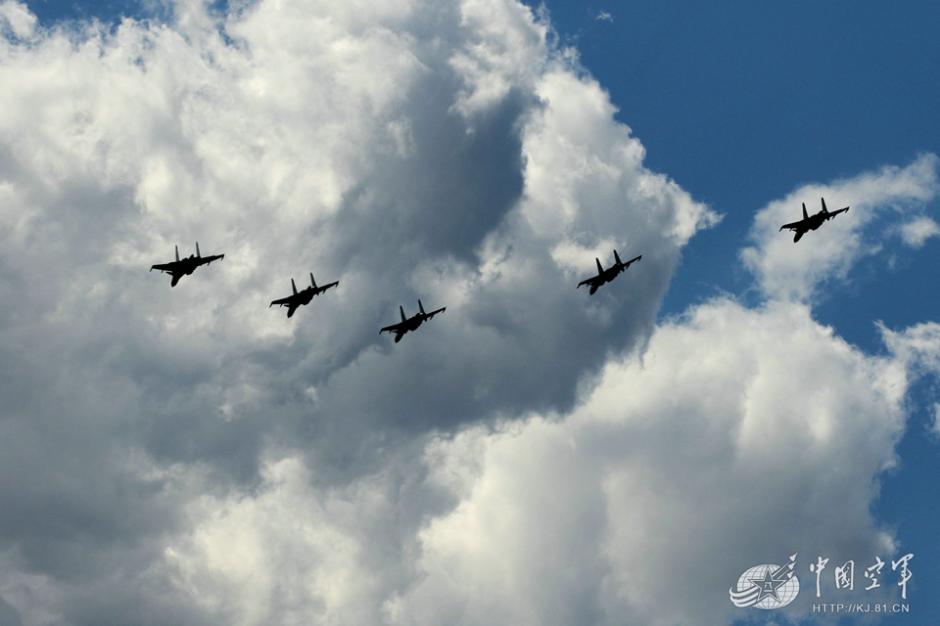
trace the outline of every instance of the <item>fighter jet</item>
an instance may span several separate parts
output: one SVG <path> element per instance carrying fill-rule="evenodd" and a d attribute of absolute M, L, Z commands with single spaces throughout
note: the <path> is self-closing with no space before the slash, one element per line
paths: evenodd
<path fill-rule="evenodd" d="M 577 286 L 579 288 L 584 285 L 590 285 L 589 295 L 593 295 L 603 285 L 612 281 L 622 272 L 628 268 L 631 264 L 642 259 L 642 254 L 626 262 L 622 262 L 616 250 L 614 250 L 615 263 L 609 268 L 605 270 L 602 265 L 598 257 L 596 261 L 598 271 L 598 275 L 581 281 Z"/>
<path fill-rule="evenodd" d="M 276 305 L 283 306 L 288 308 L 287 317 L 291 318 L 298 307 L 309 304 L 313 297 L 325 292 L 330 288 L 339 285 L 338 281 L 321 286 L 317 286 L 313 274 L 310 272 L 311 285 L 298 292 L 293 277 L 291 280 L 293 294 L 283 298 L 272 301 L 269 307 Z"/>
<path fill-rule="evenodd" d="M 178 246 L 175 246 L 175 260 L 167 263 L 153 265 L 149 271 L 158 270 L 170 274 L 172 278 L 171 283 L 171 287 L 175 287 L 183 275 L 190 275 L 199 267 L 224 258 L 224 254 L 202 257 L 199 250 L 198 242 L 196 242 L 196 253 L 180 260 Z"/>
<path fill-rule="evenodd" d="M 811 216 L 809 216 L 804 202 L 802 206 L 803 214 L 803 219 L 792 223 L 786 224 L 780 227 L 780 231 L 787 229 L 795 231 L 794 244 L 802 238 L 804 234 L 810 230 L 815 231 L 825 222 L 839 214 L 848 211 L 850 207 L 846 207 L 832 212 L 828 212 L 824 198 L 821 198 L 822 207 L 821 211 Z"/>
<path fill-rule="evenodd" d="M 445 311 L 447 307 L 443 307 L 429 313 L 426 313 L 419 298 L 419 312 L 407 319 L 404 310 L 400 305 L 401 322 L 387 326 L 381 329 L 379 333 L 386 332 L 395 333 L 394 343 L 398 343 L 407 332 L 414 331 L 423 323 L 436 315 Z"/>

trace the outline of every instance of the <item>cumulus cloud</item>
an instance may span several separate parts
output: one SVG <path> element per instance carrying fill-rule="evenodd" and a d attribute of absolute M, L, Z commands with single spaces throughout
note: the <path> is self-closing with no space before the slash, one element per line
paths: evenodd
<path fill-rule="evenodd" d="M 790 198 L 771 203 L 756 218 L 752 246 L 742 254 L 772 300 L 756 311 L 719 299 L 655 328 L 656 310 L 688 240 L 720 218 L 665 176 L 646 169 L 643 145 L 620 123 L 606 92 L 547 37 L 549 26 L 514 0 L 262 2 L 216 14 L 199 2 L 177 2 L 170 21 L 40 27 L 23 4 L 2 4 L 0 120 L 0 391 L 0 618 L 12 623 L 389 624 L 715 623 L 729 618 L 726 589 L 744 568 L 795 552 L 854 556 L 891 552 L 895 542 L 868 513 L 880 472 L 893 464 L 914 348 L 887 332 L 888 357 L 867 356 L 815 321 L 803 298 L 833 271 L 795 261 L 769 237 Z M 937 158 L 925 155 L 915 163 L 804 191 L 852 203 L 855 222 L 836 220 L 850 246 L 819 253 L 837 275 L 861 255 L 861 230 L 884 206 L 919 209 L 935 195 Z M 143 270 L 195 241 L 227 258 L 169 288 L 166 279 Z M 288 320 L 266 304 L 310 271 L 341 286 Z M 376 331 L 419 298 L 448 312 L 394 348 Z M 614 248 L 644 261 L 591 299 L 574 288 Z"/>
<path fill-rule="evenodd" d="M 426 526 L 421 533 L 423 577 L 395 605 L 402 623 L 643 624 L 716 624 L 733 619 L 726 589 L 747 566 L 799 552 L 806 563 L 818 553 L 836 558 L 891 553 L 893 540 L 872 520 L 869 505 L 876 488 L 871 478 L 894 463 L 893 445 L 902 430 L 906 374 L 900 361 L 863 354 L 814 321 L 805 305 L 777 304 L 751 311 L 731 301 L 719 300 L 693 309 L 685 319 L 658 327 L 643 358 L 611 362 L 586 400 L 564 420 L 536 418 L 501 432 L 471 430 L 433 450 L 435 478 L 459 493 L 460 505 Z M 451 475 L 475 477 L 454 482 Z"/>
<path fill-rule="evenodd" d="M 460 2 L 257 2 L 217 15 L 198 2 L 176 2 L 169 22 L 76 23 L 39 29 L 25 5 L 6 2 L 0 50 L 0 187 L 3 398 L 0 452 L 4 469 L 0 528 L 7 564 L 0 594 L 25 623 L 133 623 L 142 612 L 175 623 L 215 622 L 227 613 L 225 589 L 238 589 L 239 568 L 228 573 L 236 582 L 208 582 L 222 540 L 253 564 L 253 524 L 265 525 L 263 512 L 245 512 L 232 532 L 214 529 L 215 511 L 257 500 L 271 484 L 310 482 L 310 489 L 349 489 L 402 463 L 386 494 L 407 538 L 454 495 L 426 489 L 412 516 L 402 514 L 401 477 L 414 472 L 426 437 L 499 418 L 572 409 L 580 382 L 599 372 L 609 354 L 636 350 L 648 340 L 662 295 L 687 240 L 718 217 L 666 177 L 646 170 L 642 145 L 613 116 L 615 110 L 598 84 L 546 41 L 547 26 L 522 4 L 506 0 L 467 0 Z M 349 504 L 351 513 L 303 538 L 323 547 L 343 537 L 383 579 L 347 593 L 310 592 L 336 623 L 373 623 L 375 602 L 351 614 L 345 598 L 392 596 L 406 577 L 386 574 L 387 567 L 408 569 L 409 559 L 382 551 L 384 534 L 367 544 L 347 524 L 365 510 Z M 559 251 L 607 249 L 644 255 L 643 270 L 622 278 L 624 288 L 588 299 L 573 286 L 594 269 L 589 255 L 580 266 Z M 166 279 L 142 270 L 199 240 L 204 252 L 225 252 L 225 260 L 169 288 Z M 392 348 L 376 331 L 418 298 L 449 310 L 427 330 Z M 266 304 L 310 271 L 342 285 L 288 321 Z M 269 578 L 271 608 L 236 616 L 254 624 L 260 615 L 306 615 L 308 586 L 288 587 Z M 329 566 L 297 565 L 297 570 L 335 582 Z M 324 556 L 284 544 L 279 554 Z M 318 500 L 297 486 L 302 511 Z M 206 561 L 185 562 L 186 543 Z"/>
<path fill-rule="evenodd" d="M 884 241 L 884 234 L 899 226 L 910 214 L 923 212 L 940 192 L 938 169 L 940 162 L 935 154 L 924 154 L 905 167 L 890 166 L 827 184 L 814 184 L 802 186 L 784 198 L 771 202 L 757 212 L 749 237 L 752 243 L 740 253 L 745 265 L 755 276 L 761 289 L 768 297 L 806 301 L 814 296 L 827 280 L 845 278 L 854 264 L 861 258 L 879 252 Z M 815 232 L 811 232 L 798 244 L 793 244 L 790 234 L 778 232 L 781 225 L 801 218 L 801 203 L 806 203 L 808 211 L 817 212 L 820 197 L 825 197 L 830 211 L 851 205 L 850 213 L 837 217 Z M 902 235 L 912 228 L 917 232 L 904 237 L 906 242 L 915 247 L 918 234 L 923 232 L 924 224 L 912 227 L 907 223 L 902 229 Z"/>
<path fill-rule="evenodd" d="M 27 39 L 33 35 L 37 21 L 36 17 L 31 13 L 25 5 L 11 0 L 5 0 L 0 6 L 0 33 L 20 39 Z"/>
<path fill-rule="evenodd" d="M 934 219 L 923 216 L 904 223 L 900 228 L 901 239 L 912 248 L 920 248 L 925 244 L 927 240 L 940 234 L 940 227 Z"/>
<path fill-rule="evenodd" d="M 8 199 L 7 284 L 39 282 L 39 268 L 64 266 L 7 311 L 34 311 L 36 331 L 62 328 L 63 358 L 94 339 L 117 347 L 104 358 L 146 393 L 160 387 L 159 399 L 176 398 L 196 414 L 214 415 L 223 405 L 230 420 L 253 432 L 269 428 L 251 421 L 273 398 L 296 397 L 294 420 L 309 428 L 309 412 L 362 426 L 382 420 L 422 428 L 524 407 L 569 405 L 582 370 L 599 367 L 606 345 L 629 349 L 646 334 L 680 249 L 695 230 L 715 221 L 712 213 L 667 179 L 642 168 L 643 147 L 612 119 L 613 109 L 602 89 L 547 50 L 544 26 L 521 4 L 480 1 L 429 6 L 396 3 L 364 14 L 299 3 L 258 3 L 215 23 L 195 5 L 180 5 L 177 25 L 125 22 L 112 33 L 92 24 L 80 33 L 55 30 L 28 48 L 4 40 L 4 95 L 5 189 Z M 600 240 L 649 254 L 646 272 L 635 278 L 631 297 L 642 303 L 623 314 L 617 294 L 584 305 L 582 294 L 566 288 L 579 274 L 552 258 L 553 250 L 568 245 L 596 246 Z M 374 331 L 397 313 L 396 304 L 419 298 L 451 306 L 437 327 L 438 341 L 408 341 L 392 352 Z M 343 282 L 333 298 L 321 298 L 305 317 L 313 324 L 288 324 L 263 306 L 294 277 L 309 272 Z M 226 252 L 225 261 L 167 293 L 155 275 L 140 276 L 140 269 L 199 239 L 205 251 Z M 198 411 L 190 387 L 171 373 L 180 369 L 203 384 Z M 427 386 L 410 373 L 419 367 L 439 372 L 438 386 Z M 579 272 L 593 271 L 588 258 Z M 482 19 L 492 9 L 500 19 Z"/>
<path fill-rule="evenodd" d="M 879 323 L 880 330 L 887 346 L 907 367 L 915 375 L 929 377 L 935 379 L 940 378 L 940 324 L 933 322 L 926 322 L 901 330 L 893 330 L 888 328 L 883 324 Z M 940 435 L 940 404 L 934 404 L 933 409 L 933 428 L 935 433 Z"/>
<path fill-rule="evenodd" d="M 892 352 L 919 371 L 924 371 L 940 373 L 940 324 L 933 322 L 926 322 L 898 331 L 889 329 L 882 324 L 878 324 L 886 344 Z"/>
<path fill-rule="evenodd" d="M 297 459 L 283 459 L 266 466 L 264 484 L 252 498 L 207 499 L 193 509 L 199 522 L 169 553 L 189 594 L 212 606 L 225 607 L 227 624 L 296 623 L 312 617 L 317 623 L 460 624 L 716 624 L 737 618 L 726 591 L 747 566 L 800 553 L 800 574 L 807 585 L 806 564 L 819 553 L 841 561 L 894 553 L 895 541 L 870 515 L 879 473 L 895 464 L 894 445 L 903 430 L 907 371 L 901 359 L 865 355 L 813 320 L 805 305 L 776 303 L 754 311 L 726 299 L 696 307 L 684 318 L 658 327 L 642 360 L 635 357 L 610 361 L 598 382 L 572 413 L 463 429 L 454 436 L 434 438 L 422 447 L 420 470 L 405 478 L 398 463 L 337 489 L 316 488 Z M 806 596 L 790 610 L 796 615 L 808 609 Z"/>

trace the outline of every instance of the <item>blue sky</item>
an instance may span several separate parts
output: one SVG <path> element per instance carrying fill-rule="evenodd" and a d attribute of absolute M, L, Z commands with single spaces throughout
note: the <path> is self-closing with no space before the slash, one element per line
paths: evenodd
<path fill-rule="evenodd" d="M 545 3 L 561 40 L 577 47 L 583 63 L 611 95 L 623 120 L 644 143 L 649 168 L 668 174 L 692 194 L 726 216 L 718 226 L 697 234 L 683 252 L 683 264 L 674 276 L 660 315 L 669 316 L 722 292 L 730 292 L 746 302 L 757 302 L 760 296 L 750 291 L 753 280 L 737 257 L 758 208 L 805 183 L 830 181 L 889 164 L 907 164 L 922 152 L 940 153 L 940 127 L 935 120 L 940 107 L 940 41 L 937 37 L 940 3 L 923 1 L 894 4 L 843 2 L 731 3 L 671 2 L 590 3 L 554 0 Z M 940 491 L 934 478 L 940 474 L 940 458 L 928 408 L 939 394 L 931 381 L 917 384 L 912 397 L 912 417 L 899 447 L 900 467 L 885 477 L 876 512 L 879 520 L 895 528 L 902 545 L 915 553 L 911 602 L 915 615 L 896 619 L 898 624 L 940 622 L 940 598 L 929 591 L 940 583 L 940 548 L 935 535 L 940 523 Z M 940 264 L 940 246 L 935 239 L 919 250 L 902 250 L 890 269 L 885 262 L 891 251 L 864 261 L 853 270 L 851 281 L 826 293 L 814 314 L 848 340 L 869 352 L 883 351 L 874 322 L 880 320 L 893 329 L 937 318 L 939 296 L 935 286 L 935 270 Z M 109 20 L 123 14 L 145 15 L 137 2 L 58 2 L 41 0 L 26 3 L 45 22 L 94 16 Z M 609 12 L 613 20 L 597 20 L 601 11 Z M 815 207 L 818 198 L 806 198 L 808 206 Z"/>
<path fill-rule="evenodd" d="M 695 195 L 727 215 L 721 227 L 695 238 L 665 306 L 665 313 L 681 310 L 694 298 L 712 295 L 716 287 L 739 292 L 750 282 L 734 258 L 757 208 L 804 183 L 826 181 L 891 163 L 909 163 L 919 152 L 940 150 L 940 127 L 936 123 L 940 89 L 934 78 L 940 68 L 940 47 L 935 37 L 940 5 L 918 1 L 898 6 L 846 2 L 757 4 L 751 3 L 642 2 L 595 4 L 549 1 L 550 14 L 563 39 L 576 45 L 586 66 L 610 92 L 623 120 L 644 142 L 650 167 L 667 173 Z M 875 317 L 900 326 L 922 319 L 936 308 L 925 302 L 919 316 L 907 306 L 877 308 L 859 293 L 848 293 L 854 307 L 864 307 L 863 325 Z M 900 271 L 888 285 L 878 282 L 878 302 L 889 303 L 913 298 L 918 281 L 904 279 L 912 274 Z M 875 336 L 845 316 L 825 311 L 854 342 Z M 936 246 L 924 249 L 925 259 L 911 259 L 911 267 L 938 261 Z M 614 21 L 596 20 L 599 11 L 609 11 Z M 897 291 L 885 298 L 884 287 Z"/>
<path fill-rule="evenodd" d="M 49 23 L 62 20 L 83 19 L 93 17 L 103 20 L 111 20 L 118 19 L 122 16 L 140 16 L 148 13 L 141 7 L 148 6 L 156 6 L 130 0 L 101 0 L 94 2 L 77 2 L 69 0 L 39 0 L 26 3 L 30 9 L 42 22 Z"/>
<path fill-rule="evenodd" d="M 905 164 L 923 152 L 940 153 L 940 81 L 939 3 L 926 1 L 897 4 L 844 2 L 714 3 L 659 1 L 592 3 L 549 1 L 547 5 L 560 36 L 578 47 L 584 64 L 610 92 L 623 120 L 643 140 L 651 168 L 668 173 L 689 191 L 726 215 L 720 226 L 695 237 L 687 249 L 664 305 L 663 314 L 680 313 L 687 305 L 725 290 L 747 299 L 750 278 L 736 257 L 757 208 L 805 183 L 826 181 L 890 163 Z M 927 401 L 938 397 L 934 384 L 922 381 L 913 392 L 912 418 L 899 448 L 900 468 L 886 476 L 876 513 L 881 520 L 897 527 L 899 540 L 916 555 L 917 586 L 912 595 L 913 616 L 898 617 L 897 623 L 932 623 L 940 620 L 940 598 L 929 591 L 940 584 L 940 548 L 935 530 L 940 526 L 940 457 L 935 436 L 927 432 L 932 418 Z M 881 351 L 875 319 L 897 328 L 937 318 L 940 302 L 935 276 L 940 263 L 940 248 L 935 241 L 916 251 L 905 251 L 892 269 L 886 268 L 884 253 L 853 270 L 852 281 L 829 292 L 815 311 L 820 321 L 834 326 L 843 337 L 869 351 Z M 596 20 L 600 11 L 611 13 L 612 21 Z M 819 199 L 806 198 L 811 208 Z"/>

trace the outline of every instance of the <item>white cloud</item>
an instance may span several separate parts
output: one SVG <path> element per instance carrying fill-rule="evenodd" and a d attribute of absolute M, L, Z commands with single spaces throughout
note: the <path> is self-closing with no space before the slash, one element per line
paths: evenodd
<path fill-rule="evenodd" d="M 671 180 L 644 167 L 644 146 L 614 119 L 615 109 L 601 86 L 546 41 L 547 25 L 512 0 L 356 2 L 260 1 L 216 19 L 200 2 L 177 2 L 172 23 L 29 30 L 30 43 L 0 37 L 0 277 L 1 363 L 0 475 L 18 478 L 0 484 L 0 608 L 27 623 L 130 623 L 144 613 L 166 623 L 394 624 L 715 623 L 728 617 L 727 588 L 742 568 L 790 553 L 890 551 L 893 540 L 868 513 L 880 471 L 893 464 L 912 349 L 886 331 L 891 357 L 866 356 L 814 321 L 806 305 L 775 301 L 756 311 L 719 299 L 653 331 L 656 311 L 686 242 L 720 218 Z M 759 213 L 746 260 L 773 298 L 806 295 L 826 276 L 845 271 L 861 253 L 860 229 L 882 205 L 920 206 L 936 195 L 936 157 L 925 156 L 913 164 L 795 193 L 852 201 L 853 213 L 813 235 L 817 244 L 842 231 L 849 248 L 824 245 L 800 250 L 830 269 L 810 269 L 769 236 L 795 202 L 782 199 Z M 145 268 L 195 239 L 227 259 L 170 288 Z M 342 285 L 288 321 L 266 304 L 310 270 Z M 376 331 L 416 297 L 449 311 L 393 349 Z M 614 248 L 645 260 L 591 299 L 574 285 Z M 6 3 L 5 24 L 26 8 Z M 668 599 L 658 581 L 675 579 Z"/>
<path fill-rule="evenodd" d="M 940 324 L 933 322 L 926 322 L 898 331 L 891 330 L 879 323 L 879 327 L 886 344 L 891 351 L 911 367 L 918 371 L 934 372 L 940 374 Z"/>
<path fill-rule="evenodd" d="M 900 228 L 900 233 L 903 241 L 912 248 L 919 248 L 923 246 L 927 240 L 940 234 L 940 227 L 934 219 L 925 216 L 921 216 L 903 224 Z"/>
<path fill-rule="evenodd" d="M 630 347 L 647 331 L 682 246 L 696 230 L 713 222 L 713 215 L 670 181 L 642 168 L 642 146 L 614 119 L 606 93 L 546 47 L 543 26 L 521 3 L 388 4 L 365 12 L 304 3 L 257 3 L 225 18 L 226 44 L 197 3 L 176 6 L 180 22 L 169 27 L 126 21 L 112 34 L 92 24 L 80 33 L 53 30 L 27 48 L 4 39 L 2 76 L 11 88 L 0 95 L 0 126 L 7 141 L 5 186 L 18 210 L 4 214 L 15 238 L 6 242 L 11 273 L 25 278 L 42 266 L 71 266 L 80 279 L 55 274 L 23 305 L 40 312 L 59 307 L 73 326 L 121 315 L 126 332 L 153 338 L 160 346 L 194 346 L 235 367 L 207 371 L 216 396 L 225 396 L 246 370 L 318 385 L 332 377 L 340 395 L 317 394 L 326 412 L 347 410 L 346 389 L 372 387 L 389 360 L 419 357 L 413 341 L 392 353 L 375 351 L 376 328 L 395 316 L 396 304 L 422 296 L 453 304 L 438 331 L 445 340 L 424 357 L 443 366 L 458 392 L 470 368 L 485 378 L 464 405 L 477 416 L 515 403 L 519 391 L 536 395 L 537 370 L 529 384 L 502 389 L 507 375 L 493 365 L 502 343 L 514 354 L 505 361 L 516 372 L 533 345 L 546 346 L 546 367 L 555 353 L 578 357 L 559 373 L 551 403 L 570 400 L 581 369 L 598 367 L 604 354 L 591 346 Z M 647 250 L 646 271 L 632 287 L 639 306 L 617 325 L 596 311 L 614 311 L 622 294 L 596 299 L 585 313 L 582 293 L 547 290 L 577 277 L 550 257 L 551 250 L 572 241 L 594 245 L 602 239 Z M 313 304 L 317 325 L 288 324 L 264 306 L 294 277 L 310 272 L 341 280 L 341 289 Z M 156 275 L 140 276 L 139 269 L 170 256 L 175 243 L 188 250 L 197 239 L 206 251 L 227 252 L 225 261 L 186 280 L 166 295 Z M 362 398 L 370 415 L 386 408 L 376 397 L 409 382 L 395 377 Z M 445 342 L 481 347 L 464 361 L 452 359 Z M 520 303 L 554 313 L 534 326 L 524 319 Z M 295 361 L 289 374 L 269 370 L 287 348 Z M 549 226 L 555 207 L 551 192 L 564 196 L 566 217 Z M 289 390 L 279 387 L 244 405 L 244 413 Z M 507 343 L 504 328 L 524 326 L 528 329 Z M 581 338 L 557 331 L 574 325 L 585 327 Z"/>
<path fill-rule="evenodd" d="M 869 513 L 880 472 L 896 463 L 893 448 L 903 429 L 907 376 L 903 358 L 866 356 L 814 321 L 805 305 L 775 303 L 756 311 L 723 299 L 694 308 L 684 319 L 659 327 L 643 357 L 611 361 L 597 384 L 570 415 L 503 423 L 498 429 L 476 426 L 427 443 L 420 464 L 392 465 L 340 488 L 318 487 L 295 458 L 269 464 L 262 487 L 251 497 L 208 499 L 193 509 L 195 528 L 170 554 L 188 593 L 226 611 L 227 623 L 289 623 L 312 619 L 323 624 L 622 624 L 717 624 L 736 618 L 726 590 L 747 566 L 799 552 L 803 585 L 809 584 L 805 564 L 818 553 L 840 560 L 892 554 L 896 543 Z M 790 611 L 794 615 L 808 610 L 805 596 Z"/>
<path fill-rule="evenodd" d="M 938 157 L 927 153 L 905 167 L 888 166 L 881 169 L 824 185 L 814 184 L 801 187 L 782 199 L 774 201 L 758 211 L 749 236 L 753 244 L 742 251 L 741 258 L 768 297 L 799 300 L 804 301 L 812 297 L 826 280 L 845 278 L 851 267 L 863 256 L 876 253 L 881 247 L 884 233 L 896 226 L 892 223 L 913 211 L 922 211 L 940 192 L 938 181 Z M 847 214 L 838 216 L 817 231 L 808 233 L 798 244 L 794 244 L 790 233 L 779 232 L 779 226 L 800 218 L 801 203 L 806 203 L 809 211 L 819 211 L 819 197 L 825 197 L 830 210 L 852 206 Z"/>
<path fill-rule="evenodd" d="M 812 320 L 805 306 L 778 303 L 754 312 L 729 301 L 716 301 L 694 309 L 685 320 L 658 328 L 643 358 L 610 363 L 598 385 L 574 413 L 559 420 L 533 419 L 506 432 L 470 431 L 446 444 L 434 455 L 435 475 L 475 475 L 453 487 L 461 501 L 450 514 L 434 519 L 423 531 L 419 582 L 398 600 L 402 623 L 645 624 L 716 624 L 734 618 L 726 590 L 746 566 L 798 551 L 806 561 L 817 553 L 839 555 L 889 553 L 893 540 L 871 519 L 870 502 L 876 488 L 872 479 L 894 463 L 893 445 L 902 430 L 906 372 L 898 361 L 864 355 Z"/>
<path fill-rule="evenodd" d="M 31 607 L 16 593 L 3 597 L 29 623 L 48 613 L 59 623 L 127 623 L 143 609 L 172 623 L 288 621 L 319 606 L 336 623 L 373 623 L 383 599 L 403 591 L 410 559 L 383 551 L 382 533 L 356 533 L 348 525 L 361 511 L 357 491 L 346 515 L 324 526 L 306 514 L 323 498 L 300 487 L 307 478 L 326 491 L 385 474 L 397 458 L 408 469 L 389 479 L 387 507 L 401 517 L 400 488 L 427 436 L 504 416 L 568 410 L 582 380 L 596 374 L 609 354 L 635 350 L 647 341 L 660 300 L 687 239 L 718 218 L 670 180 L 643 167 L 643 147 L 614 117 L 608 95 L 564 53 L 546 44 L 546 27 L 523 4 L 506 0 L 398 3 L 257 2 L 217 18 L 199 2 L 176 2 L 171 22 L 82 23 L 35 30 L 31 39 L 0 37 L 0 181 L 1 363 L 16 364 L 0 381 L 6 403 L 0 421 L 0 456 L 5 476 L 30 476 L 0 490 L 0 550 L 17 554 L 10 571 L 32 572 L 56 590 Z M 554 251 L 608 244 L 645 255 L 642 268 L 590 300 L 574 286 L 594 264 L 553 257 Z M 266 304 L 310 270 L 342 284 L 289 321 Z M 224 252 L 227 258 L 169 288 L 166 278 L 144 270 L 198 240 L 204 252 Z M 448 313 L 393 348 L 376 330 L 418 297 Z M 275 490 L 284 482 L 300 505 L 290 523 L 303 531 L 297 544 L 268 537 L 266 508 L 281 506 L 253 486 Z M 386 572 L 346 589 L 319 589 L 345 577 L 323 547 L 335 544 L 362 556 L 364 569 Z M 275 577 L 252 579 L 250 567 L 270 545 L 303 580 L 285 588 Z M 413 538 L 424 519 L 440 510 L 432 488 L 414 502 L 416 513 L 399 534 Z M 170 558 L 188 544 L 203 562 Z M 33 522 L 37 518 L 59 520 L 57 530 Z M 5 18 L 26 8 L 7 4 Z"/>
<path fill-rule="evenodd" d="M 600 21 L 613 22 L 614 20 L 613 16 L 610 12 L 606 11 L 601 11 L 597 13 L 595 20 Z"/>
<path fill-rule="evenodd" d="M 26 5 L 12 0 L 6 0 L 0 4 L 0 34 L 4 34 L 5 30 L 15 37 L 24 40 L 30 38 L 34 33 L 37 21 L 36 17 L 31 13 Z"/>
<path fill-rule="evenodd" d="M 547 62 L 546 36 L 547 30 L 544 24 L 535 22 L 531 10 L 521 3 L 498 0 L 463 0 L 460 4 L 460 25 L 468 44 L 451 55 L 449 62 L 458 73 L 465 84 L 454 107 L 466 115 L 472 115 L 490 108 L 493 104 L 502 100 L 513 90 L 530 91 Z"/>
<path fill-rule="evenodd" d="M 190 506 L 190 512 L 199 522 L 190 537 L 167 549 L 166 558 L 179 590 L 195 599 L 205 610 L 231 624 L 372 624 L 381 622 L 381 601 L 389 585 L 402 573 L 384 558 L 382 545 L 369 539 L 379 521 L 394 524 L 395 513 L 381 480 L 365 479 L 343 489 L 314 490 L 301 460 L 286 458 L 267 464 L 262 471 L 263 488 L 253 496 L 206 497 Z M 394 551 L 394 545 L 383 550 Z"/>
<path fill-rule="evenodd" d="M 891 330 L 879 322 L 879 328 L 887 346 L 898 359 L 903 362 L 912 373 L 921 376 L 928 376 L 934 379 L 940 378 L 940 324 L 933 322 L 926 322 L 901 330 Z M 933 428 L 935 433 L 940 435 L 940 404 L 934 404 L 933 409 L 934 415 Z"/>

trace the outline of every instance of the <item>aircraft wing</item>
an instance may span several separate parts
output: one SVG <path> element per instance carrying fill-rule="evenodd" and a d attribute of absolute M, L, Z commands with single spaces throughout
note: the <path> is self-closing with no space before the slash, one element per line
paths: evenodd
<path fill-rule="evenodd" d="M 383 332 L 393 332 L 397 334 L 405 332 L 405 323 L 401 322 L 384 327 L 380 330 L 380 334 Z"/>
<path fill-rule="evenodd" d="M 446 306 L 426 314 L 426 319 L 428 320 L 432 318 L 436 315 L 445 311 L 446 311 Z"/>
<path fill-rule="evenodd" d="M 625 263 L 624 264 L 624 268 L 628 267 L 635 262 L 640 260 L 642 259 L 642 255 L 638 255 L 638 256 L 634 258 L 629 260 Z"/>
<path fill-rule="evenodd" d="M 841 213 L 847 212 L 848 211 L 850 207 L 846 207 L 829 213 L 829 215 L 834 217 L 835 216 Z"/>
<path fill-rule="evenodd" d="M 207 265 L 216 260 L 220 260 L 224 258 L 224 254 L 219 255 L 214 255 L 203 257 L 201 257 L 202 262 L 201 264 Z"/>
<path fill-rule="evenodd" d="M 600 277 L 601 276 L 596 276 L 584 280 L 579 283 L 578 282 L 577 288 L 580 288 L 581 286 L 588 285 L 593 285 Z"/>
<path fill-rule="evenodd" d="M 803 222 L 802 220 L 800 221 L 794 222 L 787 224 L 783 225 L 780 227 L 780 231 L 784 230 L 785 229 L 792 229 L 794 230 L 802 226 Z"/>
<path fill-rule="evenodd" d="M 274 300 L 270 303 L 269 307 L 276 305 L 285 306 L 289 306 L 292 302 L 294 296 L 288 296 L 283 298 Z"/>
<path fill-rule="evenodd" d="M 174 271 L 178 269 L 178 264 L 175 262 L 168 262 L 170 263 L 155 264 L 150 268 L 150 272 L 155 269 L 159 271 L 168 272 L 172 273 Z"/>

